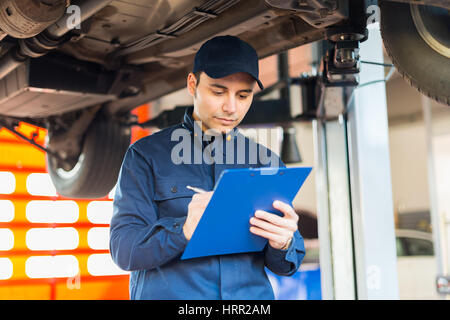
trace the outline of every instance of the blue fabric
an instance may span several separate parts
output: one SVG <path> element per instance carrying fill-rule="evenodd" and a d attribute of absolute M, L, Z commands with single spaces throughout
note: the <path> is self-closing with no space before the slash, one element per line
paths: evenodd
<path fill-rule="evenodd" d="M 203 141 L 200 129 L 192 118 L 192 108 L 188 108 L 182 123 L 162 130 L 135 142 L 127 150 L 120 170 L 113 205 L 113 215 L 110 227 L 110 250 L 113 260 L 120 268 L 130 271 L 130 299 L 137 299 L 274 299 L 274 294 L 266 273 L 264 267 L 279 275 L 292 275 L 298 270 L 305 253 L 303 238 L 297 230 L 294 234 L 293 240 L 288 250 L 276 250 L 268 244 L 262 252 L 237 254 L 199 258 L 181 261 L 180 257 L 187 244 L 182 228 L 187 216 L 188 206 L 194 193 L 185 186 L 190 185 L 207 190 L 212 190 L 221 173 L 225 169 L 272 166 L 285 166 L 275 154 L 276 163 L 268 163 L 262 155 L 274 156 L 269 150 L 244 137 L 236 128 L 229 133 L 230 139 L 219 148 L 215 148 L 219 155 L 214 162 L 208 161 L 175 164 L 173 160 L 173 150 L 177 150 L 178 139 L 173 139 L 174 130 L 187 130 L 193 160 L 195 151 L 204 151 L 208 146 L 208 141 Z M 224 160 L 231 149 L 227 149 L 227 144 L 238 139 L 245 142 L 245 161 L 238 161 L 237 143 L 234 144 L 233 165 Z M 255 146 L 259 147 L 257 162 L 252 161 L 252 154 L 247 150 L 255 150 Z M 211 156 L 217 156 L 216 152 L 212 152 Z M 218 139 L 210 139 L 211 143 Z"/>

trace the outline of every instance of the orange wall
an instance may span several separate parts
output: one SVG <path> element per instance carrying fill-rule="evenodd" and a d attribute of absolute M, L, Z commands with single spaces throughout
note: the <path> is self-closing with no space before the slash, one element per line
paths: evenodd
<path fill-rule="evenodd" d="M 79 219 L 73 223 L 32 223 L 27 220 L 25 209 L 28 202 L 32 200 L 68 200 L 61 196 L 32 196 L 27 190 L 26 183 L 29 173 L 46 173 L 45 155 L 42 151 L 14 135 L 3 127 L 0 131 L 0 172 L 11 172 L 15 175 L 16 185 L 14 192 L 10 194 L 0 194 L 0 200 L 12 200 L 15 212 L 13 220 L 8 222 L 0 222 L 0 229 L 10 229 L 14 235 L 14 246 L 9 250 L 0 250 L 0 258 L 8 258 L 13 264 L 13 273 L 11 277 L 0 281 L 0 299 L 129 299 L 128 275 L 113 275 L 93 276 L 88 272 L 87 260 L 90 255 L 101 253 L 109 253 L 108 250 L 97 250 L 90 248 L 87 242 L 87 232 L 94 227 L 108 227 L 108 224 L 96 224 L 88 221 L 86 211 L 87 205 L 92 201 L 113 201 L 107 196 L 100 199 L 85 199 L 81 200 L 73 199 L 79 207 Z M 75 249 L 69 250 L 35 251 L 28 249 L 26 242 L 26 235 L 29 228 L 72 227 L 76 229 L 79 237 L 79 244 Z M 57 256 L 59 255 L 74 255 L 78 261 L 80 273 L 72 278 L 29 278 L 25 270 L 25 262 L 31 256 Z M 33 131 L 38 131 L 37 142 L 43 146 L 46 130 L 21 123 L 19 127 L 20 132 L 30 137 Z M 143 105 L 132 112 L 138 116 L 139 123 L 146 120 L 150 117 L 150 105 Z M 135 127 L 132 131 L 132 142 L 149 134 L 150 131 Z"/>

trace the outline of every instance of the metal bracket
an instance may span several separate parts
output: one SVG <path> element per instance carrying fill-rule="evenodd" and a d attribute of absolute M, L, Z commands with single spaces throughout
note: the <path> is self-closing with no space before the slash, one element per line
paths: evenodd
<path fill-rule="evenodd" d="M 326 38 L 333 47 L 329 49 L 323 59 L 323 72 L 324 82 L 326 86 L 354 87 L 359 84 L 359 77 L 358 75 L 360 70 L 359 53 L 359 43 L 368 40 L 368 31 L 365 27 L 349 25 L 328 28 L 326 31 Z"/>
<path fill-rule="evenodd" d="M 218 14 L 216 14 L 210 11 L 202 10 L 197 7 L 196 6 L 192 12 L 193 13 L 197 15 L 202 16 L 209 18 L 217 18 L 218 16 Z"/>
<path fill-rule="evenodd" d="M 162 32 L 158 30 L 157 29 L 156 34 L 159 36 L 163 38 L 170 39 L 177 38 L 177 35 L 176 35 Z"/>
<path fill-rule="evenodd" d="M 302 19 L 315 28 L 324 28 L 335 24 L 343 20 L 347 19 L 348 15 L 348 9 L 347 11 L 346 1 L 338 0 L 300 0 L 296 1 L 292 0 L 266 0 L 267 4 L 273 7 L 284 10 L 295 11 Z"/>
<path fill-rule="evenodd" d="M 339 53 L 336 53 L 336 49 L 330 49 L 327 53 L 323 60 L 323 77 L 325 86 L 332 87 L 336 87 L 357 86 L 359 83 L 359 79 L 358 75 L 359 71 L 359 56 L 355 56 L 352 58 L 348 56 L 342 60 L 346 67 L 337 67 L 336 58 L 337 54 L 339 59 Z"/>
<path fill-rule="evenodd" d="M 78 158 L 78 156 L 81 151 L 81 141 L 84 134 L 101 107 L 101 105 L 97 105 L 97 106 L 84 110 L 81 116 L 72 124 L 68 130 L 60 134 L 53 135 L 50 129 L 49 132 L 48 149 L 53 153 L 58 153 L 58 159 L 62 160 L 59 164 L 65 169 L 71 169 L 76 163 L 75 158 Z"/>
<path fill-rule="evenodd" d="M 43 151 L 46 152 L 57 159 L 61 161 L 63 161 L 63 159 L 55 152 L 49 149 L 44 147 L 35 141 L 38 135 L 37 129 L 36 131 L 32 133 L 32 137 L 30 138 L 27 137 L 18 131 L 16 129 L 17 124 L 18 125 L 15 120 L 11 121 L 11 119 L 1 119 L 0 117 L 0 129 L 3 127 L 8 130 L 15 135 L 28 142 Z"/>

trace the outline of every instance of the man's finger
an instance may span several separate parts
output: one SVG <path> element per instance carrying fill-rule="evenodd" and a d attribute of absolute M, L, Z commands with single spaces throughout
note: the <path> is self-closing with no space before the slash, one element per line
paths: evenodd
<path fill-rule="evenodd" d="M 292 217 L 298 219 L 298 216 L 294 209 L 293 209 L 291 205 L 288 204 L 278 200 L 275 200 L 273 203 L 273 207 L 276 209 L 280 210 L 285 216 Z"/>
<path fill-rule="evenodd" d="M 284 243 L 286 240 L 286 236 L 283 236 L 269 232 L 260 228 L 251 226 L 250 230 L 251 232 L 256 235 L 260 236 L 269 240 L 269 241 L 273 241 L 279 243 Z"/>
<path fill-rule="evenodd" d="M 210 192 L 206 192 L 201 195 L 204 196 L 206 199 L 210 200 L 213 194 L 213 191 L 208 191 Z"/>
<path fill-rule="evenodd" d="M 276 225 L 257 218 L 253 217 L 249 220 L 253 227 L 254 226 L 264 230 L 275 234 L 289 236 L 289 232 L 292 230 L 282 228 Z"/>
<path fill-rule="evenodd" d="M 283 228 L 287 228 L 290 230 L 296 230 L 298 227 L 296 221 L 297 220 L 288 219 L 285 217 L 281 217 L 275 214 L 271 213 L 261 210 L 256 210 L 255 213 L 255 217 L 265 220 L 271 223 Z"/>
<path fill-rule="evenodd" d="M 196 200 L 202 201 L 211 199 L 212 195 L 213 195 L 213 191 L 209 191 L 209 192 L 200 193 L 196 193 L 193 195 L 193 199 Z"/>

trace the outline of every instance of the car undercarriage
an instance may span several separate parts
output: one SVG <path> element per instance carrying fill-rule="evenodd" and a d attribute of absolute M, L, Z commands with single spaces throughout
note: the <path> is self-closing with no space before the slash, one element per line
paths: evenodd
<path fill-rule="evenodd" d="M 123 156 L 130 142 L 130 126 L 139 125 L 131 115 L 131 111 L 140 105 L 159 98 L 186 86 L 186 76 L 192 69 L 194 55 L 202 43 L 214 36 L 228 34 L 237 36 L 251 44 L 256 50 L 260 59 L 309 43 L 326 40 L 328 45 L 324 53 L 320 75 L 314 79 L 290 79 L 305 87 L 332 86 L 355 88 L 358 84 L 359 61 L 358 56 L 359 44 L 367 39 L 367 24 L 379 22 L 386 50 L 400 74 L 413 86 L 426 95 L 444 104 L 450 105 L 450 1 L 440 0 L 409 1 L 319 0 L 194 0 L 190 1 L 172 0 L 90 0 L 80 1 L 58 0 L 0 0 L 0 126 L 20 135 L 15 128 L 22 121 L 49 130 L 45 146 L 38 145 L 33 139 L 20 136 L 47 153 L 48 170 L 59 193 L 66 196 L 84 198 L 101 197 L 108 193 L 114 185 Z M 290 118 L 288 110 L 273 107 L 245 119 L 250 123 L 288 122 L 297 120 Z M 178 121 L 180 111 L 174 110 L 163 118 L 152 119 L 144 125 L 162 128 Z M 302 118 L 310 119 L 318 115 L 314 104 Z M 264 103 L 256 98 L 254 103 Z"/>

